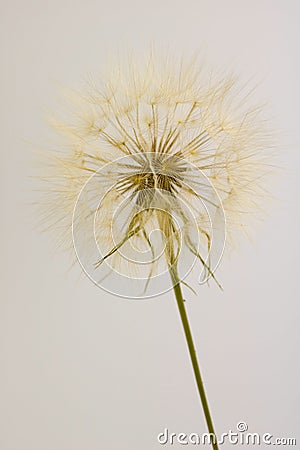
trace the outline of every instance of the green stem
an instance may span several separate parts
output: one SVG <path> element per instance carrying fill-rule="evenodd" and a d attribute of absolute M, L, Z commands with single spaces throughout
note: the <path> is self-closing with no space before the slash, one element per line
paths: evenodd
<path fill-rule="evenodd" d="M 218 450 L 217 437 L 214 428 L 212 418 L 210 412 L 202 378 L 197 358 L 196 352 L 190 327 L 187 314 L 184 303 L 180 282 L 177 273 L 176 269 L 170 267 L 170 273 L 173 285 L 173 287 L 180 315 L 185 335 L 191 360 L 197 385 L 208 429 L 212 439 L 212 447 L 214 450 Z"/>

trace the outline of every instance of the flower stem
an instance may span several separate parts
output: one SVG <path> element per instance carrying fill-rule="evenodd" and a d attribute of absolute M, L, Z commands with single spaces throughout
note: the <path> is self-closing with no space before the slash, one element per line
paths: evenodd
<path fill-rule="evenodd" d="M 180 282 L 177 273 L 176 269 L 170 267 L 169 269 L 173 285 L 174 292 L 184 331 L 189 352 L 193 368 L 198 390 L 202 405 L 208 429 L 211 436 L 211 442 L 213 450 L 218 450 L 217 437 L 214 428 L 212 418 L 210 412 L 202 378 L 198 362 L 194 343 L 190 327 L 182 293 Z"/>

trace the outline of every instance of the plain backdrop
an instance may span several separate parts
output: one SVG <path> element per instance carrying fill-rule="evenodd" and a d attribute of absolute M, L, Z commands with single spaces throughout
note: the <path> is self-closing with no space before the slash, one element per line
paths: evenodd
<path fill-rule="evenodd" d="M 54 252 L 51 237 L 38 233 L 32 203 L 35 197 L 32 178 L 34 160 L 32 148 L 47 136 L 48 131 L 45 119 L 48 111 L 57 108 L 60 85 L 75 85 L 87 75 L 103 68 L 108 57 L 124 48 L 144 51 L 153 42 L 178 54 L 200 49 L 212 65 L 236 71 L 242 78 L 259 80 L 257 95 L 268 103 L 272 125 L 276 131 L 279 155 L 276 162 L 283 170 L 272 188 L 273 200 L 265 221 L 252 232 L 252 239 L 243 241 L 238 249 L 222 262 L 218 275 L 224 287 L 224 293 L 213 285 L 201 287 L 197 297 L 186 291 L 188 310 L 216 427 L 218 433 L 234 430 L 239 421 L 247 422 L 249 431 L 299 439 L 299 276 L 298 266 L 299 234 L 299 104 L 299 2 L 290 0 L 215 1 L 201 0 L 110 0 L 84 0 L 20 1 L 1 1 L 1 162 L 0 166 L 1 200 L 0 409 L 0 450 L 151 450 L 161 448 L 156 437 L 165 427 L 174 432 L 202 432 L 206 431 L 175 303 L 171 293 L 151 300 L 136 302 L 115 297 L 95 287 L 87 278 L 78 276 L 79 269 L 68 270 L 70 263 L 67 255 Z M 183 448 L 178 443 L 171 448 Z"/>

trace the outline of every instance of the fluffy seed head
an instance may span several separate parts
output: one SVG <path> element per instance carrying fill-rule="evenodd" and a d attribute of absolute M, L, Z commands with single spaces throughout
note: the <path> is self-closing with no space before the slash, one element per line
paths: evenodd
<path fill-rule="evenodd" d="M 195 61 L 171 61 L 168 57 L 160 62 L 151 55 L 142 65 L 131 59 L 127 64 L 115 66 L 109 76 L 100 83 L 90 82 L 85 90 L 72 96 L 72 110 L 67 120 L 56 121 L 55 125 L 65 137 L 64 145 L 49 156 L 45 178 L 48 182 L 44 199 L 45 218 L 62 243 L 72 244 L 72 229 L 76 252 L 84 268 L 93 279 L 99 275 L 100 265 L 117 274 L 119 283 L 126 278 L 143 281 L 146 286 L 156 278 L 156 283 L 170 267 L 177 268 L 182 280 L 197 259 L 202 269 L 202 280 L 212 275 L 222 253 L 226 227 L 232 236 L 258 210 L 264 181 L 267 138 L 262 125 L 261 108 L 249 107 L 249 93 L 244 93 L 234 77 L 217 77 Z"/>

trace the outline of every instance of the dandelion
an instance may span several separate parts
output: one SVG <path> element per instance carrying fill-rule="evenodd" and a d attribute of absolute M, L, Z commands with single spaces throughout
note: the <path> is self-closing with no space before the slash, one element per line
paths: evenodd
<path fill-rule="evenodd" d="M 262 128 L 261 107 L 249 107 L 249 93 L 244 93 L 234 76 L 221 77 L 205 71 L 205 67 L 195 61 L 172 61 L 169 57 L 159 62 L 151 55 L 142 65 L 130 60 L 127 64 L 114 66 L 112 73 L 100 84 L 89 82 L 85 90 L 72 95 L 72 108 L 68 120 L 55 121 L 55 126 L 65 137 L 67 145 L 49 156 L 45 178 L 47 182 L 44 206 L 46 220 L 63 245 L 74 246 L 79 260 L 87 274 L 99 285 L 117 294 L 135 297 L 134 293 L 142 288 L 142 297 L 150 290 L 151 295 L 173 287 L 209 432 L 214 436 L 213 448 L 218 449 L 217 440 L 200 372 L 181 287 L 192 267 L 200 273 L 202 282 L 211 278 L 219 285 L 215 273 L 225 243 L 225 229 L 233 244 L 238 229 L 243 229 L 246 221 L 259 211 L 259 202 L 264 190 L 266 135 Z M 109 282 L 109 275 L 116 276 L 117 282 Z M 95 281 L 100 272 L 102 276 L 101 281 Z"/>

